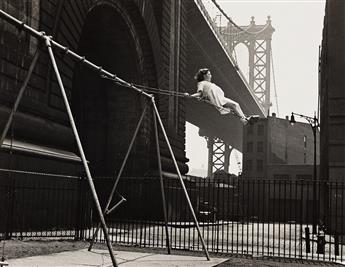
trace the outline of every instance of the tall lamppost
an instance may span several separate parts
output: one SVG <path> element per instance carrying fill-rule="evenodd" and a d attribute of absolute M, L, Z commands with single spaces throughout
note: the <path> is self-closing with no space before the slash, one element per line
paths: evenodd
<path fill-rule="evenodd" d="M 315 113 L 313 118 L 305 115 L 292 112 L 291 114 L 290 123 L 292 126 L 295 122 L 296 123 L 294 115 L 296 115 L 307 120 L 311 127 L 313 132 L 314 142 L 314 152 L 313 173 L 313 213 L 312 232 L 313 234 L 317 234 L 317 211 L 316 201 L 317 193 L 316 189 L 317 175 L 317 160 L 316 141 L 317 139 L 316 134 L 317 130 L 320 125 L 318 119 L 317 120 Z"/>

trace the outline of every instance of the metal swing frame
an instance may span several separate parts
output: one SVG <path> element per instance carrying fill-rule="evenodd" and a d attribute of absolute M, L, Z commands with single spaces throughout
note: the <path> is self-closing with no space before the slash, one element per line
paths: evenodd
<path fill-rule="evenodd" d="M 116 180 L 106 208 L 102 211 L 85 155 L 84 151 L 69 103 L 53 51 L 52 46 L 61 50 L 67 55 L 71 56 L 78 61 L 99 72 L 99 74 L 113 80 L 123 86 L 133 89 L 144 96 L 150 98 L 153 109 L 153 114 L 156 142 L 160 180 L 162 192 L 164 217 L 165 217 L 165 222 L 166 236 L 168 251 L 170 254 L 170 245 L 167 227 L 167 218 L 164 191 L 163 178 L 161 166 L 157 121 L 162 132 L 167 145 L 187 201 L 190 210 L 202 244 L 207 260 L 210 260 L 208 252 L 191 202 L 174 155 L 166 132 L 155 102 L 154 96 L 147 93 L 133 85 L 119 78 L 115 75 L 105 70 L 65 47 L 52 39 L 52 37 L 47 35 L 43 32 L 38 31 L 0 9 L 0 17 L 20 29 L 25 31 L 36 38 L 43 41 L 48 51 L 49 55 L 63 99 L 69 120 L 80 155 L 81 160 L 86 173 L 87 179 L 92 195 L 103 232 L 109 252 L 113 266 L 118 267 L 112 248 L 106 223 L 103 216 L 115 209 L 116 205 L 108 211 L 108 209 L 124 166 L 131 148 L 132 143 L 127 153 L 118 176 Z M 17 109 L 37 62 L 40 53 L 36 53 L 32 61 L 25 79 L 17 97 L 11 112 L 0 139 L 0 147 L 3 143 L 6 135 L 13 120 L 14 115 Z M 132 139 L 133 143 L 146 109 L 146 107 L 138 124 L 136 131 Z"/>

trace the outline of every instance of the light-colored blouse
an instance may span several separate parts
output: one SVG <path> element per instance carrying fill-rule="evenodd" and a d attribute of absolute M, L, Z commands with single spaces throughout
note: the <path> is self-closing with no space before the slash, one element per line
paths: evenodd
<path fill-rule="evenodd" d="M 207 81 L 203 80 L 205 81 L 198 82 L 197 87 L 197 91 L 202 93 L 202 98 L 206 98 L 208 100 L 214 105 L 221 108 L 217 108 L 218 110 L 221 114 L 226 114 L 230 111 L 221 107 L 228 102 L 226 97 L 225 96 L 223 91 L 220 87 L 215 84 L 211 82 Z"/>

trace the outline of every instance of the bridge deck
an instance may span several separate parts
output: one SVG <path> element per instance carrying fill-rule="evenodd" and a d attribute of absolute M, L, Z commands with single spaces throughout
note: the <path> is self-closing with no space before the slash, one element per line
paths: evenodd
<path fill-rule="evenodd" d="M 226 96 L 239 103 L 246 114 L 256 114 L 264 117 L 264 110 L 257 100 L 253 92 L 251 92 L 242 76 L 234 65 L 232 61 L 205 18 L 198 6 L 194 1 L 189 1 L 188 10 L 188 52 L 188 72 L 187 76 L 191 78 L 187 82 L 188 93 L 194 93 L 196 90 L 196 83 L 193 77 L 197 70 L 202 67 L 209 67 L 212 71 L 213 81 L 223 89 Z M 240 151 L 242 150 L 242 125 L 236 116 L 226 115 L 221 115 L 212 107 L 204 103 L 191 99 L 187 101 L 186 109 L 187 121 L 199 127 L 205 133 L 210 136 L 215 136 L 230 144 Z"/>

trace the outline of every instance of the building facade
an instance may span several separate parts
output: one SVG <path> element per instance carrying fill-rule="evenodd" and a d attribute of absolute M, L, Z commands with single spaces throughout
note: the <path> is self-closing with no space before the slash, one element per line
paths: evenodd
<path fill-rule="evenodd" d="M 321 133 L 321 167 L 320 165 L 321 176 L 325 183 L 322 193 L 321 209 L 322 213 L 322 219 L 326 224 L 328 231 L 334 234 L 344 234 L 345 228 L 343 219 L 345 200 L 345 195 L 343 182 L 345 178 L 345 60 L 345 2 L 338 0 L 328 0 L 326 3 L 320 64 L 320 89 Z M 331 206 L 330 203 L 336 203 Z"/>
<path fill-rule="evenodd" d="M 283 179 L 290 180 L 301 179 L 312 180 L 314 161 L 314 138 L 311 126 L 307 123 L 297 122 L 293 125 L 290 124 L 288 116 L 286 119 L 277 118 L 273 112 L 272 116 L 262 119 L 258 123 L 251 125 L 244 126 L 243 146 L 243 169 L 242 176 L 246 177 L 272 179 Z M 316 138 L 317 165 L 319 165 L 319 134 L 317 131 Z"/>
<path fill-rule="evenodd" d="M 243 210 L 247 211 L 250 220 L 254 219 L 257 220 L 286 222 L 293 221 L 306 223 L 314 221 L 315 215 L 312 211 L 316 202 L 311 201 L 319 197 L 311 190 L 314 179 L 314 137 L 312 127 L 307 123 L 297 122 L 291 126 L 288 116 L 285 119 L 277 118 L 273 112 L 272 116 L 267 117 L 252 125 L 248 125 L 244 127 L 243 145 L 243 171 L 241 177 L 243 180 Z M 316 131 L 316 138 L 317 166 L 319 163 L 319 135 Z M 252 180 L 251 186 L 248 186 L 250 180 Z M 256 205 L 253 203 L 261 203 Z"/>

